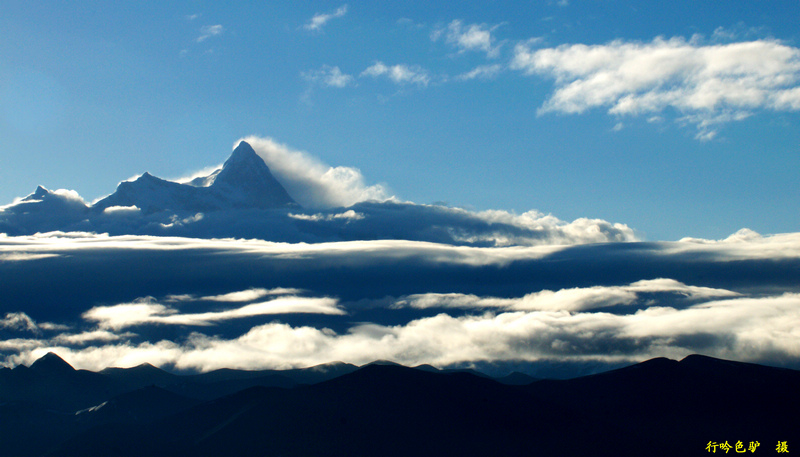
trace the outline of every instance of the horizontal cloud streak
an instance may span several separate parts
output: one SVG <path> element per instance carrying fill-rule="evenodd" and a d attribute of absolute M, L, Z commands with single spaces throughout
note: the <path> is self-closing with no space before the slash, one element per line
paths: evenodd
<path fill-rule="evenodd" d="M 336 299 L 326 298 L 283 297 L 264 302 L 251 304 L 238 308 L 223 311 L 188 314 L 181 313 L 177 310 L 147 299 L 138 302 L 92 308 L 83 314 L 84 319 L 95 322 L 103 329 L 112 329 L 116 330 L 145 324 L 168 325 L 201 326 L 208 326 L 220 321 L 266 315 L 298 313 L 311 313 L 340 315 L 345 313 L 342 309 L 338 308 Z"/>
<path fill-rule="evenodd" d="M 382 358 L 407 364 L 428 363 L 445 366 L 508 362 L 533 363 L 544 360 L 600 364 L 637 361 L 656 356 L 680 357 L 695 352 L 731 359 L 796 366 L 799 337 L 795 330 L 800 310 L 800 234 L 761 235 L 745 229 L 723 240 L 684 239 L 678 242 L 641 242 L 499 247 L 475 247 L 403 240 L 382 240 L 308 244 L 271 242 L 260 240 L 98 235 L 90 233 L 49 233 L 22 237 L 0 236 L 0 252 L 54 255 L 32 262 L 0 262 L 0 294 L 9 311 L 0 327 L 0 358 L 5 364 L 28 363 L 52 349 L 77 366 L 90 369 L 147 362 L 188 369 L 243 368 L 286 368 L 341 360 L 359 364 Z M 486 213 L 482 220 L 496 225 L 533 224 L 539 217 L 516 221 L 517 215 Z M 369 211 L 350 224 L 370 221 Z M 337 221 L 300 221 L 316 225 Z"/>
<path fill-rule="evenodd" d="M 299 289 L 289 288 L 278 288 L 270 289 L 259 288 L 255 289 L 249 289 L 245 291 L 233 292 L 225 294 L 213 296 L 207 296 L 199 298 L 201 300 L 227 302 L 247 302 L 256 300 L 271 295 L 284 295 L 297 294 L 301 292 Z"/>
<path fill-rule="evenodd" d="M 583 311 L 620 305 L 629 305 L 636 301 L 639 293 L 674 293 L 693 298 L 729 297 L 738 296 L 738 293 L 726 290 L 705 287 L 689 286 L 671 279 L 659 278 L 659 279 L 638 281 L 627 286 L 608 287 L 596 286 L 588 288 L 578 288 L 562 289 L 557 291 L 545 290 L 529 294 L 519 298 L 480 297 L 454 293 L 444 294 L 420 294 L 410 296 L 396 302 L 392 307 L 399 308 L 408 307 L 421 309 L 434 308 L 487 309 L 499 308 L 505 310 L 530 311 L 539 310 L 543 311 L 552 310 Z"/>

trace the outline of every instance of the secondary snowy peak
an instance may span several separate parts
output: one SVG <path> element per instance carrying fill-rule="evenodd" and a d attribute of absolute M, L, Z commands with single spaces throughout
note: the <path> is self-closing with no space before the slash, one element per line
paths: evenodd
<path fill-rule="evenodd" d="M 40 185 L 33 193 L 29 195 L 22 199 L 22 201 L 41 201 L 45 199 L 45 198 L 49 198 L 52 194 L 49 190 Z"/>
<path fill-rule="evenodd" d="M 164 211 L 204 212 L 229 209 L 258 209 L 299 207 L 272 174 L 264 162 L 246 142 L 241 142 L 221 168 L 208 176 L 199 178 L 187 183 L 180 183 L 164 180 L 145 173 L 135 180 L 122 182 L 114 193 L 96 203 L 93 208 L 100 210 L 115 206 L 126 207 L 136 206 L 146 214 Z"/>

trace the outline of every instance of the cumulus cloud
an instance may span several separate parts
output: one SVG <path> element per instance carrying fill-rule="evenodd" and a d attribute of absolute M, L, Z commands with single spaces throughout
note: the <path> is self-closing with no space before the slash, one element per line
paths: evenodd
<path fill-rule="evenodd" d="M 378 61 L 363 71 L 360 76 L 380 77 L 383 76 L 387 77 L 393 82 L 398 85 L 413 84 L 420 86 L 427 86 L 431 79 L 427 70 L 415 65 L 411 66 L 400 64 L 389 66 L 380 61 Z"/>
<path fill-rule="evenodd" d="M 538 74 L 553 77 L 556 83 L 555 91 L 539 110 L 541 112 L 581 113 L 592 108 L 607 108 L 609 114 L 638 116 L 662 113 L 670 107 L 684 114 L 681 120 L 698 126 L 698 139 L 712 138 L 718 125 L 744 119 L 758 109 L 800 111 L 800 50 L 774 40 L 761 40 L 724 44 L 704 45 L 678 37 L 667 39 L 659 37 L 650 42 L 635 42 L 619 40 L 600 45 L 573 44 L 535 50 L 530 43 L 517 44 L 511 67 L 529 75 Z"/>
<path fill-rule="evenodd" d="M 196 42 L 200 43 L 206 40 L 211 37 L 215 36 L 220 35 L 226 30 L 222 25 L 216 24 L 218 25 L 206 25 L 201 27 L 200 32 L 200 37 L 196 38 Z"/>
<path fill-rule="evenodd" d="M 383 185 L 366 185 L 364 177 L 358 169 L 344 166 L 330 167 L 307 153 L 292 149 L 269 138 L 252 136 L 237 140 L 236 144 L 243 140 L 249 143 L 269 167 L 273 174 L 293 198 L 304 207 L 317 208 L 351 206 L 359 201 L 374 200 L 384 201 L 392 197 Z"/>
<path fill-rule="evenodd" d="M 320 69 L 300 73 L 302 78 L 311 83 L 328 87 L 343 88 L 354 83 L 354 76 L 343 73 L 338 66 L 323 65 Z"/>
<path fill-rule="evenodd" d="M 332 19 L 342 17 L 346 14 L 348 8 L 346 4 L 338 8 L 332 13 L 319 13 L 315 14 L 303 28 L 310 31 L 321 31 L 323 26 L 327 23 Z"/>

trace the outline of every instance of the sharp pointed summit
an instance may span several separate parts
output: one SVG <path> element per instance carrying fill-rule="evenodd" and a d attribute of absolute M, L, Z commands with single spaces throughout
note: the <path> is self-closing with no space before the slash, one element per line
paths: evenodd
<path fill-rule="evenodd" d="M 210 188 L 217 189 L 222 193 L 230 197 L 233 207 L 252 208 L 266 208 L 292 206 L 298 206 L 282 186 L 274 177 L 264 161 L 247 142 L 241 141 L 216 175 Z"/>
<path fill-rule="evenodd" d="M 164 211 L 175 212 L 183 211 L 192 213 L 234 209 L 253 209 L 290 208 L 299 206 L 274 177 L 266 164 L 247 142 L 241 141 L 221 168 L 208 176 L 197 178 L 187 183 L 172 182 L 145 173 L 135 180 L 122 182 L 114 193 L 96 203 L 93 207 L 98 212 L 114 206 L 125 207 L 137 207 L 146 214 L 150 214 Z"/>

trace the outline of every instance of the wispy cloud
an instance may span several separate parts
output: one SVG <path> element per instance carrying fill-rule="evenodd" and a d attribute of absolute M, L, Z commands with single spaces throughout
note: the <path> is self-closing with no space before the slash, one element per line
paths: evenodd
<path fill-rule="evenodd" d="M 343 88 L 354 83 L 354 76 L 343 73 L 338 66 L 332 66 L 324 65 L 319 69 L 300 73 L 302 78 L 312 83 L 328 87 Z"/>
<path fill-rule="evenodd" d="M 492 32 L 499 26 L 490 27 L 484 24 L 476 24 L 464 25 L 462 21 L 458 20 L 452 20 L 445 29 L 437 29 L 432 33 L 431 38 L 435 41 L 444 35 L 446 43 L 456 46 L 460 52 L 473 51 L 482 51 L 486 53 L 488 57 L 498 57 L 500 46 L 495 44 L 496 39 L 492 36 Z"/>
<path fill-rule="evenodd" d="M 461 80 L 466 80 L 481 79 L 485 80 L 494 78 L 498 74 L 503 71 L 504 67 L 499 64 L 494 64 L 492 65 L 485 65 L 479 66 L 470 71 L 457 76 L 456 79 Z"/>
<path fill-rule="evenodd" d="M 38 323 L 24 312 L 8 312 L 0 321 L 0 329 L 7 329 L 19 331 L 24 331 L 36 333 L 40 333 L 41 331 L 58 330 L 64 330 L 69 328 L 68 326 L 60 324 L 56 324 L 48 322 L 42 322 Z"/>
<path fill-rule="evenodd" d="M 211 37 L 215 36 L 220 35 L 225 32 L 225 28 L 221 25 L 207 25 L 200 28 L 200 36 L 196 38 L 196 42 L 200 43 L 206 40 Z"/>
<path fill-rule="evenodd" d="M 607 108 L 609 114 L 634 116 L 660 114 L 672 107 L 684 115 L 677 120 L 697 125 L 697 139 L 712 139 L 719 125 L 744 119 L 759 109 L 800 111 L 800 50 L 773 40 L 762 40 L 716 45 L 704 45 L 677 37 L 669 39 L 657 38 L 650 42 L 615 41 L 601 45 L 563 45 L 556 48 L 535 49 L 528 43 L 516 45 L 511 66 L 527 75 L 539 74 L 554 77 L 556 84 L 555 91 L 539 110 L 540 113 L 557 112 L 578 114 L 593 108 Z"/>
<path fill-rule="evenodd" d="M 427 70 L 415 65 L 412 66 L 400 64 L 389 66 L 380 61 L 378 61 L 363 71 L 360 76 L 378 77 L 383 76 L 387 77 L 393 82 L 400 85 L 411 84 L 415 84 L 421 86 L 427 86 L 431 79 Z"/>
<path fill-rule="evenodd" d="M 312 31 L 321 31 L 323 26 L 327 23 L 332 19 L 342 17 L 347 13 L 348 8 L 347 3 L 338 8 L 332 13 L 318 13 L 313 16 L 308 23 L 303 26 L 304 29 Z"/>
<path fill-rule="evenodd" d="M 0 262 L 16 262 L 23 261 L 38 260 L 47 258 L 58 257 L 58 254 L 31 253 L 21 252 L 16 252 L 14 253 L 0 253 Z"/>

